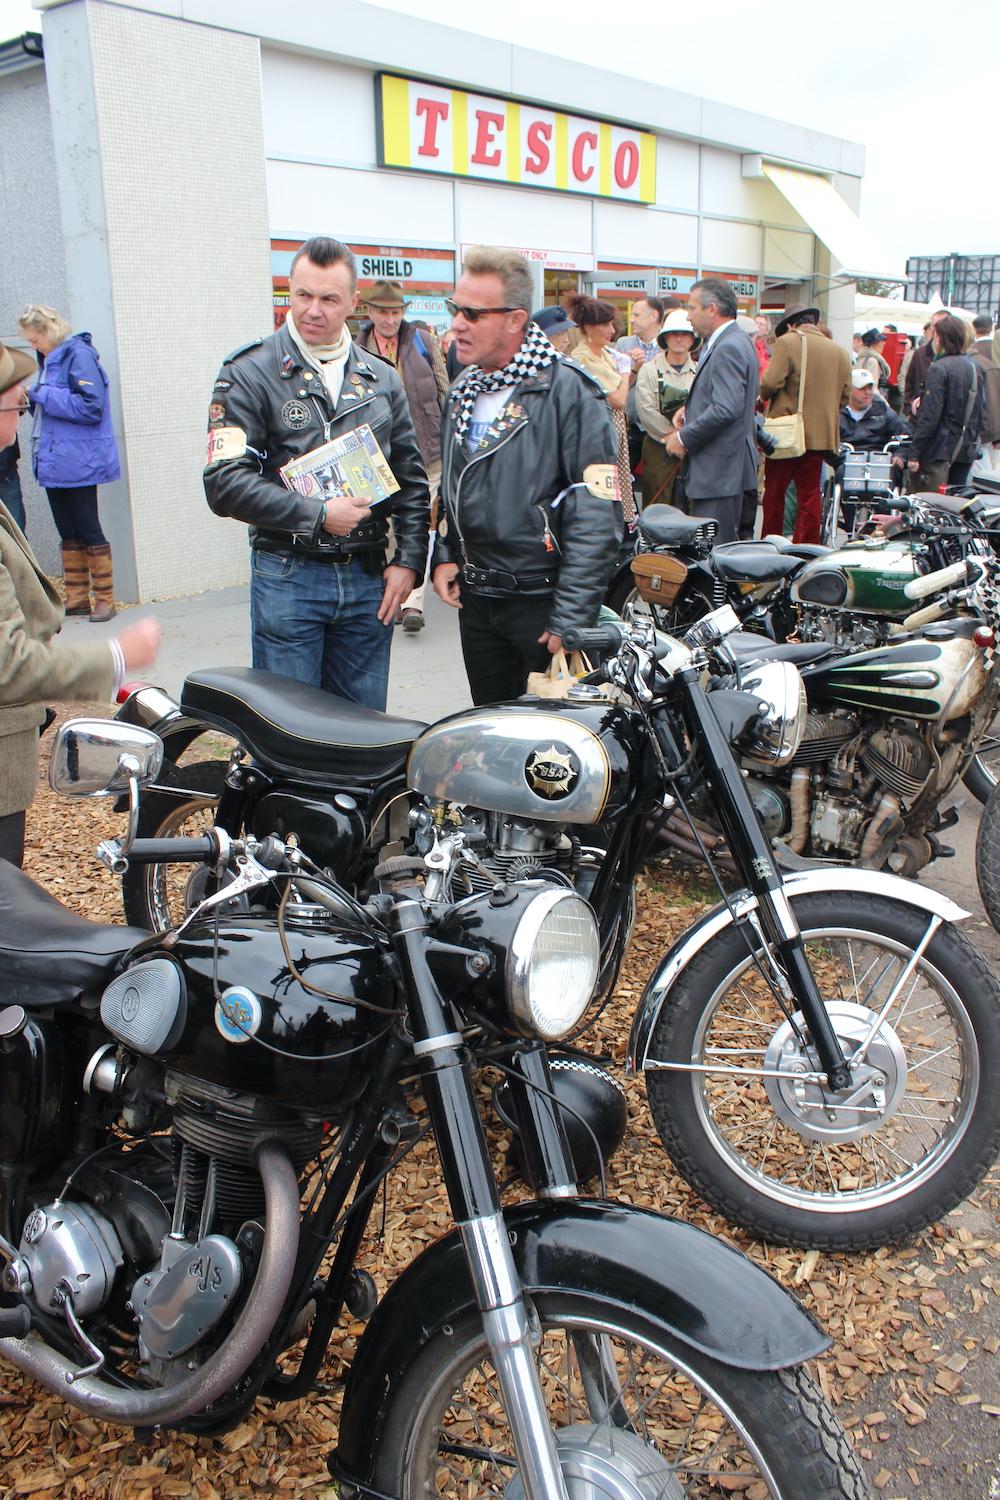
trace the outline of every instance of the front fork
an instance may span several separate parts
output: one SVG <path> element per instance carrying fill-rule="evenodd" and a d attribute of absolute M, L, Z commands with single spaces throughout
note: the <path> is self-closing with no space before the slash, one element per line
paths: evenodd
<path fill-rule="evenodd" d="M 527 1500 L 568 1500 L 534 1354 L 541 1335 L 517 1273 L 462 1039 L 449 1015 L 426 961 L 427 919 L 417 899 L 403 899 L 393 908 L 394 942 L 402 969 L 414 1039 L 413 1050 L 423 1069 L 423 1085 L 453 1216 L 461 1232 L 476 1297 L 510 1425 Z"/>
<path fill-rule="evenodd" d="M 731 854 L 750 891 L 756 896 L 766 936 L 773 942 L 779 964 L 793 998 L 804 1017 L 822 1069 L 832 1090 L 839 1093 L 852 1087 L 851 1072 L 817 986 L 799 929 L 768 841 L 743 782 L 741 770 L 696 671 L 686 672 L 683 678 L 693 729 L 704 750 L 715 795 L 715 809 L 726 837 Z"/>

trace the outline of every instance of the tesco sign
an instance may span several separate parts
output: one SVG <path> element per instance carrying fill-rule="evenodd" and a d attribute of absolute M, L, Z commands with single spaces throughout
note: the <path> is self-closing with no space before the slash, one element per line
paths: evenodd
<path fill-rule="evenodd" d="M 507 99 L 482 96 L 384 73 L 376 75 L 378 162 L 382 165 L 642 202 L 655 202 L 656 138 L 652 133 L 605 121 L 584 118 Z"/>

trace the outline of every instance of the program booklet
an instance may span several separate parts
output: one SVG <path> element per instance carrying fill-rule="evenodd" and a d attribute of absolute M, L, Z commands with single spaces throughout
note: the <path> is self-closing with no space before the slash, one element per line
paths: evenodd
<path fill-rule="evenodd" d="M 371 507 L 384 501 L 400 488 L 370 428 L 367 423 L 285 464 L 279 471 L 286 486 L 306 496 L 325 500 L 347 496 L 366 501 Z"/>

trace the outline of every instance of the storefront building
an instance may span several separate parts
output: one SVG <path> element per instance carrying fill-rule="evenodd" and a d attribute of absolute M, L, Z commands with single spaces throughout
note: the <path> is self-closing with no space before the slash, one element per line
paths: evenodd
<path fill-rule="evenodd" d="M 51 301 L 92 334 L 112 377 L 124 478 L 101 493 L 102 512 L 114 547 L 120 597 L 146 600 L 244 581 L 249 571 L 245 527 L 210 515 L 199 486 L 209 392 L 222 355 L 284 321 L 293 252 L 311 234 L 334 234 L 356 251 L 361 292 L 382 278 L 401 282 L 410 316 L 442 329 L 465 246 L 487 242 L 520 249 L 534 269 L 538 306 L 583 289 L 614 303 L 623 316 L 642 294 L 684 296 L 700 274 L 731 279 L 743 311 L 778 311 L 797 301 L 821 306 L 835 336 L 849 343 L 856 276 L 901 274 L 856 218 L 865 154 L 858 145 L 654 85 L 346 0 L 291 0 L 283 7 L 257 0 L 145 0 L 131 7 L 104 0 L 57 0 L 43 8 L 42 44 L 0 46 L 0 127 L 11 148 L 0 181 L 13 273 L 0 293 L 0 338 L 12 335 L 17 311 L 28 300 Z"/>

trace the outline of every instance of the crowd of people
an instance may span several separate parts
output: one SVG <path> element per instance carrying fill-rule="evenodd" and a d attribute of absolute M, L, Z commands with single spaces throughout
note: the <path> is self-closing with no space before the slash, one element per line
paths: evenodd
<path fill-rule="evenodd" d="M 355 257 L 340 241 L 318 236 L 302 245 L 291 264 L 288 318 L 272 335 L 238 348 L 223 361 L 211 395 L 205 491 L 211 509 L 250 528 L 252 665 L 321 687 L 368 709 L 385 710 L 392 627 L 421 630 L 426 579 L 443 601 L 459 609 L 463 658 L 475 704 L 513 698 L 560 652 L 567 629 L 593 624 L 617 562 L 628 555 L 639 509 L 668 502 L 715 525 L 718 543 L 789 531 L 797 542 L 818 542 L 823 478 L 835 468 L 841 444 L 872 449 L 906 438 L 906 481 L 912 490 L 965 483 L 974 467 L 1000 477 L 1000 341 L 989 318 L 977 317 L 972 328 L 943 308 L 929 319 L 920 342 L 889 326 L 856 334 L 851 355 L 834 341 L 817 308 L 793 305 L 777 320 L 741 317 L 732 283 L 710 275 L 694 283 L 686 302 L 647 295 L 632 302 L 627 332 L 613 303 L 580 294 L 534 309 L 531 268 L 515 251 L 482 245 L 467 252 L 444 334 L 407 317 L 402 285 L 386 279 L 359 295 Z M 148 619 L 97 646 L 65 645 L 55 638 L 64 608 L 27 547 L 18 474 L 17 417 L 31 411 L 31 468 L 46 493 L 61 540 L 66 613 L 106 624 L 115 614 L 111 551 L 99 521 L 97 488 L 120 477 L 105 372 L 88 333 L 74 333 L 56 310 L 36 303 L 18 320 L 28 351 L 0 347 L 0 737 L 0 857 L 19 859 L 42 697 L 100 697 L 155 657 L 159 633 Z M 286 484 L 281 470 L 339 436 L 370 428 L 397 487 L 382 503 L 327 488 L 319 498 Z"/>

